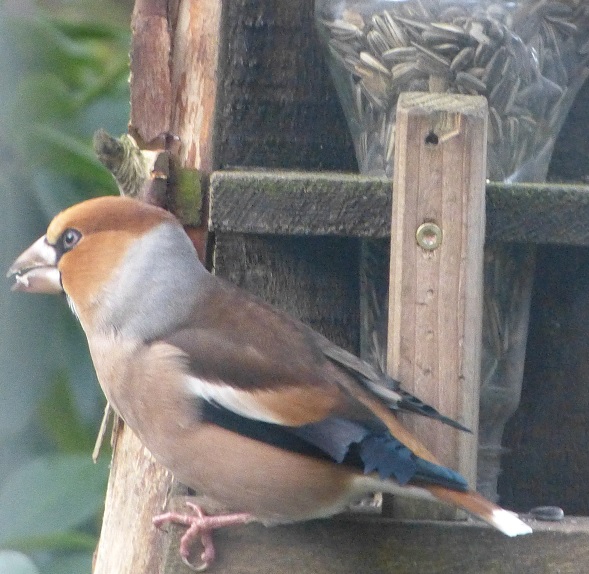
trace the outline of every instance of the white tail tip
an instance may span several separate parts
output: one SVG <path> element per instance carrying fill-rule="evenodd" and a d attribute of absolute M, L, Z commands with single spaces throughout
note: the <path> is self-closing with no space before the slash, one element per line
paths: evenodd
<path fill-rule="evenodd" d="M 493 511 L 491 521 L 494 526 L 506 535 L 512 537 L 520 535 L 524 535 L 532 533 L 532 528 L 528 525 L 518 518 L 517 514 L 503 509 L 498 509 Z"/>

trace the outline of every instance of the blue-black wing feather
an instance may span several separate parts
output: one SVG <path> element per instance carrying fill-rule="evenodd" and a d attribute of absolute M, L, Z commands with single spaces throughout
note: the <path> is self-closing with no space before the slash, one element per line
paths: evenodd
<path fill-rule="evenodd" d="M 204 403 L 202 408 L 204 419 L 227 429 L 280 448 L 306 455 L 329 460 L 361 469 L 365 473 L 377 472 L 381 479 L 393 478 L 402 485 L 412 481 L 417 481 L 444 486 L 458 490 L 467 490 L 467 483 L 461 475 L 450 469 L 423 460 L 385 430 L 371 429 L 361 423 L 338 417 L 330 417 L 319 422 L 297 427 L 288 427 L 243 417 L 225 408 L 209 403 Z"/>

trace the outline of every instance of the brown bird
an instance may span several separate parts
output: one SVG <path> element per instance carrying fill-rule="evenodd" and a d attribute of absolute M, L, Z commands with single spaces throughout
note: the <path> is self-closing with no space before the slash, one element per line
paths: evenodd
<path fill-rule="evenodd" d="M 172 471 L 178 480 L 240 513 L 206 517 L 197 507 L 193 516 L 169 514 L 154 518 L 156 525 L 172 519 L 190 526 L 181 543 L 181 553 L 187 561 L 193 537 L 200 536 L 204 547 L 201 567 L 207 567 L 215 557 L 210 532 L 217 527 L 256 520 L 268 525 L 331 516 L 370 493 L 380 491 L 448 502 L 472 513 L 511 537 L 532 531 L 513 513 L 496 506 L 471 490 L 459 474 L 440 465 L 429 451 L 403 427 L 393 412 L 407 411 L 437 419 L 458 428 L 464 428 L 402 390 L 398 383 L 287 314 L 206 271 L 179 222 L 167 211 L 129 198 L 104 197 L 77 204 L 54 217 L 46 233 L 16 260 L 7 274 L 16 276 L 15 291 L 64 294 L 84 329 L 100 384 L 110 404 L 159 462 Z"/>

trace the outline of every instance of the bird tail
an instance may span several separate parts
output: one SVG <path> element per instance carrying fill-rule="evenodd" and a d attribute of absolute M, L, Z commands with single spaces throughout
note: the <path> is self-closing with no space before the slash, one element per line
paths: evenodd
<path fill-rule="evenodd" d="M 420 482 L 419 486 L 416 490 L 412 484 L 402 487 L 419 495 L 417 491 L 425 490 L 441 501 L 461 508 L 478 517 L 508 536 L 514 536 L 532 533 L 532 529 L 518 518 L 516 514 L 500 507 L 489 501 L 479 494 L 471 490 L 464 491 L 451 489 L 443 486 Z M 414 436 L 409 432 L 386 406 L 375 398 L 363 393 L 356 393 L 357 399 L 373 411 L 386 425 L 393 436 L 422 459 L 435 465 L 440 464 L 434 455 Z M 392 494 L 396 493 L 391 489 Z"/>
<path fill-rule="evenodd" d="M 422 485 L 422 487 L 428 491 L 436 498 L 444 502 L 461 508 L 483 520 L 506 535 L 512 537 L 532 533 L 532 528 L 518 518 L 517 514 L 504 509 L 493 503 L 474 491 L 461 492 L 440 486 L 434 485 Z"/>

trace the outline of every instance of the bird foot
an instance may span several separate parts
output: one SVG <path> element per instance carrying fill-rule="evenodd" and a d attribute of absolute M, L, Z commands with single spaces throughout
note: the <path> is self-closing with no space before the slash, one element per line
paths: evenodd
<path fill-rule="evenodd" d="M 204 571 L 212 564 L 215 558 L 215 550 L 212 537 L 212 531 L 223 527 L 244 524 L 252 520 L 252 516 L 247 513 L 240 513 L 212 516 L 206 515 L 200 506 L 187 501 L 186 505 L 192 510 L 193 514 L 184 514 L 176 512 L 169 512 L 153 517 L 153 524 L 158 528 L 167 523 L 177 523 L 188 527 L 180 541 L 179 549 L 183 562 L 192 569 L 196 571 Z M 200 557 L 201 563 L 197 565 L 190 562 L 191 546 L 196 538 L 200 538 L 203 549 Z"/>

